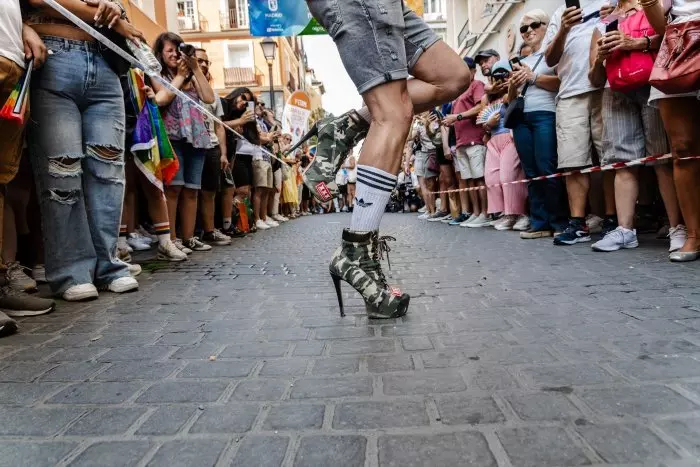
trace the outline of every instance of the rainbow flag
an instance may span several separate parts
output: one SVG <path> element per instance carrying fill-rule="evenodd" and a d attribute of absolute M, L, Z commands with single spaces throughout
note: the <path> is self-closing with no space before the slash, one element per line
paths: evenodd
<path fill-rule="evenodd" d="M 166 186 L 178 172 L 179 162 L 171 144 L 157 104 L 149 99 L 141 89 L 146 85 L 141 71 L 132 68 L 129 73 L 129 83 L 131 91 L 131 98 L 135 109 L 138 109 L 137 121 L 130 150 L 134 156 L 134 160 L 137 166 L 151 182 L 162 190 L 165 182 Z"/>
<path fill-rule="evenodd" d="M 0 118 L 14 121 L 19 125 L 25 124 L 25 118 L 29 97 L 29 89 L 33 67 L 33 60 L 28 60 L 23 74 L 15 86 L 9 97 L 0 111 Z"/>

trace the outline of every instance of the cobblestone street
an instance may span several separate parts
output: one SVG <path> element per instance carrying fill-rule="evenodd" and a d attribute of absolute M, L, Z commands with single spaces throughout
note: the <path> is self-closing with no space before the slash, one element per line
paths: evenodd
<path fill-rule="evenodd" d="M 606 254 L 592 252 L 589 243 L 573 247 L 553 247 L 550 239 L 523 241 L 514 233 L 423 223 L 411 215 L 386 215 L 382 234 L 396 236 L 390 255 L 394 282 L 413 296 L 407 317 L 390 322 L 368 321 L 360 297 L 344 283 L 348 316 L 341 319 L 326 263 L 350 216 L 338 214 L 303 218 L 194 257 L 184 264 L 145 263 L 139 292 L 120 296 L 104 293 L 98 301 L 82 304 L 60 303 L 56 313 L 20 321 L 20 334 L 0 340 L 0 466 L 270 466 L 468 466 L 533 467 L 586 465 L 685 466 L 700 464 L 700 263 L 674 264 L 667 262 L 667 242 L 641 235 L 639 249 Z"/>

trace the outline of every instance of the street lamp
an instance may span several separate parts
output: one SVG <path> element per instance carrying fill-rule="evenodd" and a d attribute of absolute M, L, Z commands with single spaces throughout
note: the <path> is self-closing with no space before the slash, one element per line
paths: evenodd
<path fill-rule="evenodd" d="M 263 51 L 264 56 L 267 62 L 269 70 L 270 96 L 270 106 L 274 116 L 275 112 L 274 83 L 273 73 L 272 68 L 276 53 L 277 43 L 274 39 L 268 37 L 263 39 L 260 44 Z"/>

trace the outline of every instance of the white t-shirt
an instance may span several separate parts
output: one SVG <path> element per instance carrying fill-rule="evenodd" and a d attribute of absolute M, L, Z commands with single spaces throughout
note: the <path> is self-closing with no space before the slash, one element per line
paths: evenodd
<path fill-rule="evenodd" d="M 583 23 L 572 27 L 567 36 L 563 53 L 557 67 L 557 72 L 562 82 L 556 99 L 577 96 L 599 88 L 592 86 L 588 78 L 590 47 L 593 31 L 598 23 L 598 17 L 593 17 Z M 562 5 L 553 14 L 544 40 L 543 51 L 554 39 L 561 26 L 561 18 L 566 6 Z M 580 0 L 584 18 L 600 10 L 602 6 L 610 4 L 608 0 Z"/>
<path fill-rule="evenodd" d="M 24 68 L 24 51 L 22 36 L 22 19 L 19 0 L 0 0 L 0 56 L 4 57 L 16 63 Z"/>
<path fill-rule="evenodd" d="M 663 4 L 666 10 L 671 7 L 671 14 L 675 17 L 689 16 L 693 15 L 700 14 L 700 0 L 663 0 Z"/>
<path fill-rule="evenodd" d="M 219 145 L 219 141 L 216 132 L 216 125 L 214 121 L 209 117 L 205 115 L 205 124 L 209 132 L 211 141 L 212 143 L 212 147 L 215 147 Z M 210 104 L 203 104 L 206 109 L 211 113 L 217 117 L 221 118 L 224 114 L 221 99 L 217 97 L 214 103 Z"/>
<path fill-rule="evenodd" d="M 525 95 L 525 105 L 524 112 L 543 111 L 555 112 L 555 102 L 556 92 L 548 91 L 535 85 L 529 85 Z M 546 49 L 542 48 L 536 54 L 535 52 L 521 61 L 529 66 L 537 75 L 548 76 L 555 76 L 554 68 L 548 66 L 543 54 Z M 541 56 L 542 58 L 537 65 L 537 63 Z"/>

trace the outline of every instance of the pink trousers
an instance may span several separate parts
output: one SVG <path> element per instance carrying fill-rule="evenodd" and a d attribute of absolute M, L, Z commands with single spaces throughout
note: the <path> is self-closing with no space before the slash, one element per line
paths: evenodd
<path fill-rule="evenodd" d="M 510 133 L 504 133 L 492 137 L 488 143 L 485 166 L 485 185 L 490 185 L 509 182 L 524 179 L 525 177 L 513 139 Z M 527 184 L 516 184 L 501 186 L 487 188 L 488 213 L 495 213 L 502 212 L 507 215 L 524 215 L 526 211 Z"/>

